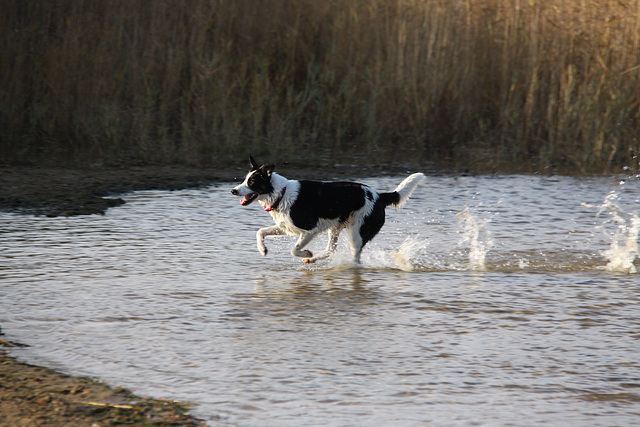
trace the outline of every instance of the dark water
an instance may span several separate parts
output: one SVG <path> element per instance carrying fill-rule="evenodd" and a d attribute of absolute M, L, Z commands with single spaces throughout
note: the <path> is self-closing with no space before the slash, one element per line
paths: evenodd
<path fill-rule="evenodd" d="M 294 237 L 268 239 L 269 256 L 262 258 L 255 246 L 255 230 L 271 224 L 271 218 L 256 205 L 244 208 L 229 193 L 230 183 L 200 190 L 139 192 L 125 196 L 128 204 L 110 210 L 106 216 L 50 218 L 0 214 L 2 253 L 0 257 L 0 324 L 8 338 L 32 345 L 12 352 L 22 360 L 51 366 L 73 374 L 90 375 L 144 394 L 196 402 L 193 412 L 214 425 L 306 426 L 333 425 L 486 425 L 623 426 L 640 424 L 640 275 L 636 274 L 640 220 L 640 184 L 633 179 L 509 176 L 503 177 L 428 178 L 401 212 L 388 209 L 388 220 L 380 235 L 364 250 L 362 267 L 352 266 L 346 242 L 331 260 L 309 267 L 289 255 Z M 382 190 L 393 189 L 403 177 L 363 180 Z M 322 248 L 327 240 L 323 236 L 311 248 Z"/>

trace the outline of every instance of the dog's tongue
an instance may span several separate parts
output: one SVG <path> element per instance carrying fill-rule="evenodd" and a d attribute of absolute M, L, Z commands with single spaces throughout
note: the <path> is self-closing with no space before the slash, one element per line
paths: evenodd
<path fill-rule="evenodd" d="M 254 201 L 258 196 L 258 194 L 253 192 L 244 196 L 241 201 L 241 205 L 245 206 L 248 205 Z"/>

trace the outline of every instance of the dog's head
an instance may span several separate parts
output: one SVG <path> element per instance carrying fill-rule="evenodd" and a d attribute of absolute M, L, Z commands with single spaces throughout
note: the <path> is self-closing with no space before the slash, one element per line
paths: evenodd
<path fill-rule="evenodd" d="M 241 203 L 244 207 L 250 204 L 261 196 L 271 194 L 274 190 L 271 180 L 275 164 L 265 164 L 259 167 L 258 164 L 252 156 L 250 156 L 251 171 L 246 176 L 244 182 L 231 190 L 232 195 L 243 196 Z"/>

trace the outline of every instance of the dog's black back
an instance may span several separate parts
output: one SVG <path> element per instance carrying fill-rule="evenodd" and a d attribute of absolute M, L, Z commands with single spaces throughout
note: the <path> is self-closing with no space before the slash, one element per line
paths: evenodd
<path fill-rule="evenodd" d="M 291 207 L 290 215 L 295 225 L 303 230 L 310 230 L 314 228 L 320 219 L 337 219 L 342 223 L 346 221 L 353 212 L 363 207 L 365 202 L 365 195 L 372 201 L 373 196 L 370 190 L 360 184 L 348 182 L 324 182 L 301 180 L 297 199 Z"/>

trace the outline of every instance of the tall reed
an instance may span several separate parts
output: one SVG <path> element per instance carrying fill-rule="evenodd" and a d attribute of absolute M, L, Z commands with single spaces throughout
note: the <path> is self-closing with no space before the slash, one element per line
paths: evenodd
<path fill-rule="evenodd" d="M 380 161 L 454 160 L 461 164 L 478 165 L 478 159 L 499 168 L 525 164 L 528 169 L 565 165 L 584 171 L 603 171 L 622 166 L 637 168 L 640 148 L 640 1 L 534 0 L 76 0 L 40 1 L 2 0 L 0 48 L 0 154 L 5 161 L 76 163 L 179 163 L 201 165 L 224 162 L 251 152 L 274 159 L 300 161 L 326 154 L 334 159 L 356 155 Z"/>

